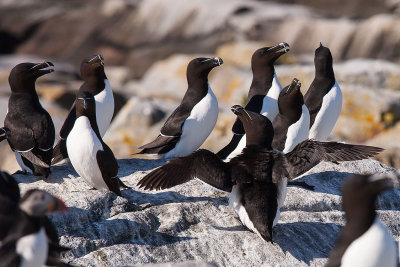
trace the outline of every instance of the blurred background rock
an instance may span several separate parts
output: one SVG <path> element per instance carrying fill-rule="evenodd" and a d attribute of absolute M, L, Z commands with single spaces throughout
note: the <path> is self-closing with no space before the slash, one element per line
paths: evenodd
<path fill-rule="evenodd" d="M 334 70 L 344 95 L 343 109 L 336 126 L 330 138 L 335 140 L 381 146 L 389 150 L 378 156 L 380 160 L 395 167 L 400 168 L 400 66 L 400 0 L 331 0 L 323 1 L 285 0 L 280 2 L 239 0 L 177 0 L 173 1 L 157 0 L 90 0 L 86 1 L 70 0 L 0 0 L 0 122 L 4 120 L 9 95 L 8 76 L 13 66 L 24 61 L 39 62 L 45 60 L 54 61 L 56 72 L 39 79 L 37 89 L 43 105 L 51 114 L 58 131 L 74 99 L 74 94 L 82 82 L 79 75 L 79 65 L 82 58 L 91 54 L 101 53 L 105 57 L 106 73 L 112 85 L 116 102 L 116 110 L 114 120 L 105 138 L 118 158 L 126 158 L 138 151 L 137 147 L 153 139 L 170 113 L 179 103 L 187 88 L 185 72 L 187 63 L 198 55 L 218 55 L 224 59 L 224 65 L 211 71 L 210 84 L 219 100 L 220 113 L 216 127 L 203 146 L 216 152 L 228 142 L 234 115 L 228 110 L 232 104 L 244 104 L 251 81 L 250 60 L 252 54 L 257 48 L 285 41 L 291 45 L 291 52 L 281 58 L 276 70 L 282 85 L 287 85 L 294 76 L 301 80 L 303 93 L 307 90 L 314 76 L 313 54 L 320 42 L 331 49 L 334 59 Z M 13 172 L 18 168 L 9 146 L 4 141 L 0 146 L 0 168 Z"/>

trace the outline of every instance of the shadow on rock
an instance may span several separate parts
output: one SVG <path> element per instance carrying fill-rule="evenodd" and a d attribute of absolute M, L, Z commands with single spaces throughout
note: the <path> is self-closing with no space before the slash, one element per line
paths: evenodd
<path fill-rule="evenodd" d="M 293 181 L 305 182 L 310 185 L 314 186 L 314 192 L 324 193 L 328 194 L 337 195 L 341 195 L 341 187 L 344 180 L 353 173 L 344 172 L 332 171 L 326 171 L 322 172 L 306 175 Z"/>
<path fill-rule="evenodd" d="M 118 173 L 120 177 L 122 177 L 130 175 L 138 171 L 148 171 L 161 166 L 165 164 L 168 161 L 164 159 L 143 159 L 133 158 L 131 159 L 126 159 L 118 160 L 119 166 L 120 166 L 119 173 Z"/>
<path fill-rule="evenodd" d="M 148 208 L 152 206 L 156 206 L 174 203 L 192 203 L 196 202 L 209 201 L 217 205 L 221 205 L 228 206 L 228 201 L 226 197 L 218 197 L 214 198 L 208 197 L 194 197 L 186 196 L 174 191 L 162 192 L 153 194 L 149 193 L 140 192 L 132 190 L 125 190 L 124 197 L 130 201 L 139 205 L 147 204 L 145 208 Z"/>
<path fill-rule="evenodd" d="M 308 266 L 313 258 L 327 258 L 332 250 L 341 228 L 339 225 L 331 223 L 309 222 L 297 222 L 293 223 L 282 223 L 275 226 L 273 230 L 273 242 L 279 245 L 284 252 L 287 252 L 300 261 L 304 261 Z"/>

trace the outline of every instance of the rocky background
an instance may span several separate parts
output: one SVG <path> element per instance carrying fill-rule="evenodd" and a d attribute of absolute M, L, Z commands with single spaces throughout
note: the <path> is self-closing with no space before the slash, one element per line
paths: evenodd
<path fill-rule="evenodd" d="M 257 48 L 285 41 L 291 45 L 291 51 L 280 59 L 276 71 L 282 85 L 287 85 L 295 77 L 301 80 L 304 94 L 314 77 L 313 55 L 320 42 L 332 49 L 335 73 L 344 95 L 343 109 L 330 139 L 379 146 L 387 149 L 376 158 L 389 166 L 400 168 L 400 29 L 400 0 L 329 0 L 325 1 L 286 0 L 277 2 L 245 0 L 115 0 L 111 1 L 101 0 L 0 0 L 0 123 L 5 118 L 9 94 L 8 75 L 13 66 L 23 61 L 38 62 L 49 60 L 54 63 L 56 72 L 41 78 L 36 85 L 43 105 L 51 114 L 58 132 L 80 84 L 79 65 L 82 58 L 91 54 L 101 53 L 105 58 L 106 72 L 114 91 L 116 110 L 114 119 L 105 139 L 118 158 L 131 158 L 139 146 L 153 139 L 168 116 L 179 103 L 187 88 L 185 72 L 188 61 L 199 55 L 221 56 L 225 63 L 210 73 L 210 84 L 219 101 L 220 113 L 216 127 L 203 146 L 215 152 L 228 143 L 234 116 L 229 109 L 233 104 L 244 104 L 251 81 L 250 57 Z M 122 199 L 110 193 L 87 190 L 86 185 L 75 176 L 72 166 L 55 169 L 48 182 L 38 181 L 31 177 L 18 177 L 24 189 L 37 186 L 60 195 L 72 208 L 67 214 L 54 217 L 60 228 L 63 243 L 73 247 L 73 251 L 65 256 L 68 261 L 85 266 L 129 265 L 156 262 L 197 260 L 229 266 L 257 266 L 263 263 L 270 266 L 284 261 L 286 266 L 309 265 L 321 265 L 329 254 L 344 217 L 340 209 L 340 184 L 349 173 L 390 170 L 377 161 L 339 166 L 322 165 L 312 171 L 323 173 L 308 177 L 317 183 L 322 176 L 324 182 L 312 196 L 298 188 L 288 192 L 302 197 L 290 198 L 281 219 L 287 224 L 277 227 L 277 242 L 267 246 L 255 235 L 245 230 L 232 211 L 228 209 L 225 195 L 200 187 L 195 183 L 168 193 L 148 194 L 140 191 L 126 190 Z M 120 160 L 122 180 L 133 186 L 145 172 L 165 162 L 142 159 Z M 396 238 L 400 236 L 398 226 L 398 192 L 378 204 L 384 221 Z M 3 141 L 0 145 L 0 169 L 15 172 L 18 166 L 7 144 Z M 221 247 L 231 248 L 232 243 L 238 244 L 233 254 L 219 255 Z M 302 240 L 302 248 L 297 247 L 289 237 L 294 235 Z M 128 236 L 120 236 L 113 232 L 117 224 Z M 315 235 L 308 226 L 313 226 L 322 231 Z M 203 243 L 204 231 L 208 237 Z"/>

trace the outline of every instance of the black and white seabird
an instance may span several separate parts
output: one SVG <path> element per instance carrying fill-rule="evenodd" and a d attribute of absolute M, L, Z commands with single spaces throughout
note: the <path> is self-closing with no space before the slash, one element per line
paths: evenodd
<path fill-rule="evenodd" d="M 0 204 L 1 202 L 0 211 L 0 245 L 5 240 L 9 239 L 8 237 L 15 227 L 16 222 L 19 223 L 22 217 L 29 219 L 31 215 L 25 214 L 20 214 L 26 212 L 20 209 L 19 204 L 21 199 L 19 187 L 14 178 L 7 173 L 0 171 Z M 42 222 L 46 233 L 49 246 L 47 259 L 46 261 L 46 265 L 51 266 L 70 266 L 60 261 L 60 253 L 70 249 L 60 246 L 59 243 L 58 234 L 56 229 L 50 220 L 45 215 Z M 57 205 L 62 209 L 67 209 L 61 205 Z"/>
<path fill-rule="evenodd" d="M 273 138 L 273 127 L 268 118 L 258 113 L 246 110 L 239 106 L 233 106 L 232 110 L 242 122 L 246 133 L 246 146 L 242 153 L 228 162 L 224 162 L 215 154 L 207 150 L 201 149 L 188 156 L 175 159 L 145 176 L 137 185 L 147 190 L 170 188 L 196 178 L 216 188 L 230 193 L 230 204 L 235 209 L 244 225 L 268 241 L 272 241 L 272 227 L 279 221 L 279 207 L 283 204 L 284 196 L 280 191 L 279 185 L 283 179 L 292 179 L 304 173 L 322 161 L 343 161 L 363 159 L 374 155 L 383 149 L 359 145 L 351 145 L 332 142 L 321 142 L 309 140 L 303 141 L 290 152 L 286 154 L 274 151 L 271 146 Z"/>
<path fill-rule="evenodd" d="M 14 210 L 14 221 L 10 228 L 6 229 L 1 229 L 0 231 L 7 231 L 2 241 L 0 248 L 0 256 L 2 266 L 21 266 L 40 267 L 46 264 L 61 266 L 69 266 L 64 264 L 58 259 L 51 257 L 50 250 L 52 244 L 49 242 L 45 227 L 45 215 L 49 213 L 65 211 L 67 206 L 59 199 L 44 191 L 36 189 L 33 189 L 26 192 L 18 204 L 18 210 Z"/>
<path fill-rule="evenodd" d="M 346 217 L 346 224 L 342 229 L 335 246 L 327 262 L 326 267 L 376 267 L 374 266 L 394 267 L 398 266 L 397 248 L 393 238 L 376 213 L 376 208 L 375 204 L 377 196 L 384 191 L 391 189 L 398 185 L 398 179 L 397 175 L 390 173 L 367 175 L 355 175 L 345 180 L 342 187 L 342 199 L 343 207 Z"/>
<path fill-rule="evenodd" d="M 278 100 L 279 113 L 272 122 L 274 130 L 274 138 L 272 143 L 272 147 L 284 153 L 287 153 L 293 150 L 296 145 L 305 140 L 308 139 L 309 132 L 310 116 L 307 107 L 305 106 L 303 96 L 300 90 L 301 84 L 298 79 L 293 79 L 292 83 L 281 91 Z"/>
<path fill-rule="evenodd" d="M 11 94 L 8 104 L 8 111 L 4 123 L 5 128 L 0 129 L 0 139 L 7 138 L 9 145 L 14 152 L 18 163 L 24 172 L 28 172 L 32 173 L 36 176 L 41 176 L 48 177 L 50 170 L 50 165 L 53 152 L 53 148 L 55 137 L 55 130 L 53 122 L 48 112 L 42 106 L 39 101 L 39 98 L 36 92 L 35 83 L 37 78 L 54 71 L 51 67 L 55 66 L 50 62 L 36 63 L 23 63 L 19 64 L 12 69 L 9 78 L 9 82 L 11 89 Z"/>
<path fill-rule="evenodd" d="M 264 115 L 272 122 L 279 111 L 278 106 L 278 98 L 282 88 L 274 69 L 274 63 L 279 57 L 288 52 L 290 48 L 288 44 L 284 42 L 272 47 L 266 47 L 256 50 L 252 56 L 251 63 L 253 78 L 250 88 L 245 109 Z M 237 118 L 232 128 L 233 136 L 229 144 L 219 151 L 217 154 L 220 158 L 228 160 L 240 154 L 246 145 L 246 141 L 244 137 L 245 133 L 243 126 L 240 120 Z"/>
<path fill-rule="evenodd" d="M 139 148 L 143 150 L 138 154 L 151 154 L 158 157 L 165 158 L 170 158 L 184 156 L 188 155 L 200 147 L 212 131 L 217 121 L 218 115 L 218 101 L 211 88 L 208 81 L 208 74 L 214 68 L 223 64 L 222 58 L 216 57 L 214 58 L 198 58 L 194 59 L 188 64 L 187 73 L 188 88 L 181 103 L 167 120 L 161 129 L 160 133 L 154 141 L 140 147 Z"/>
<path fill-rule="evenodd" d="M 78 92 L 87 91 L 94 95 L 96 103 L 96 117 L 99 130 L 101 137 L 103 137 L 108 129 L 114 113 L 114 99 L 113 92 L 104 70 L 104 58 L 100 55 L 93 55 L 82 60 L 80 68 L 81 77 L 84 81 Z M 66 139 L 74 124 L 76 117 L 75 103 L 74 103 L 60 131 L 60 139 L 54 148 L 54 154 L 52 162 L 52 165 L 61 165 L 67 163 L 68 154 L 66 147 Z"/>
<path fill-rule="evenodd" d="M 310 113 L 310 128 L 309 139 L 312 139 L 320 141 L 325 141 L 331 132 L 340 114 L 342 106 L 342 92 L 334 76 L 332 55 L 329 49 L 321 44 L 315 51 L 314 63 L 315 65 L 315 77 L 307 92 L 304 97 L 305 103 Z"/>
<path fill-rule="evenodd" d="M 118 163 L 111 149 L 106 145 L 102 139 L 97 125 L 96 114 L 96 104 L 94 96 L 90 92 L 84 91 L 79 91 L 75 102 L 76 118 L 73 126 L 66 140 L 66 144 L 70 161 L 75 170 L 87 183 L 97 189 L 104 189 L 109 190 L 121 197 L 120 186 L 126 187 L 118 177 Z"/>

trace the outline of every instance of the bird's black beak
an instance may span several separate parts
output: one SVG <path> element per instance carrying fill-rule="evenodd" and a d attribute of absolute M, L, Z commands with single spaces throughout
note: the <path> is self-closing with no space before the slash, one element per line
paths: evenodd
<path fill-rule="evenodd" d="M 42 62 L 44 63 L 39 63 L 30 68 L 30 70 L 31 72 L 32 70 L 36 77 L 39 77 L 49 73 L 54 72 L 54 69 L 51 67 L 54 67 L 54 64 L 51 62 Z"/>
<path fill-rule="evenodd" d="M 253 119 L 251 117 L 250 115 L 242 106 L 238 105 L 235 105 L 231 107 L 231 111 L 241 120 L 243 120 L 243 118 L 246 122 Z"/>
<path fill-rule="evenodd" d="M 280 53 L 278 54 L 282 55 L 290 51 L 290 45 L 285 42 L 284 42 L 279 43 L 279 44 L 269 48 L 269 49 L 266 50 L 269 52 L 276 53 Z"/>
<path fill-rule="evenodd" d="M 98 63 L 103 66 L 104 66 L 104 59 L 102 55 L 100 54 L 98 54 L 88 61 L 89 64 L 93 65 Z"/>
<path fill-rule="evenodd" d="M 320 46 L 318 47 L 323 47 L 322 42 L 320 42 Z"/>
<path fill-rule="evenodd" d="M 202 61 L 203 63 L 206 62 L 211 62 L 209 63 L 213 64 L 214 67 L 219 66 L 223 64 L 223 62 L 222 58 L 218 57 L 213 57 L 215 58 L 208 58 Z"/>
<path fill-rule="evenodd" d="M 0 142 L 8 138 L 10 134 L 10 132 L 9 128 L 5 127 L 1 128 L 0 129 Z"/>
<path fill-rule="evenodd" d="M 292 82 L 285 90 L 283 94 L 284 95 L 291 93 L 294 90 L 300 90 L 301 86 L 301 85 L 300 81 L 296 78 L 294 78 Z"/>

